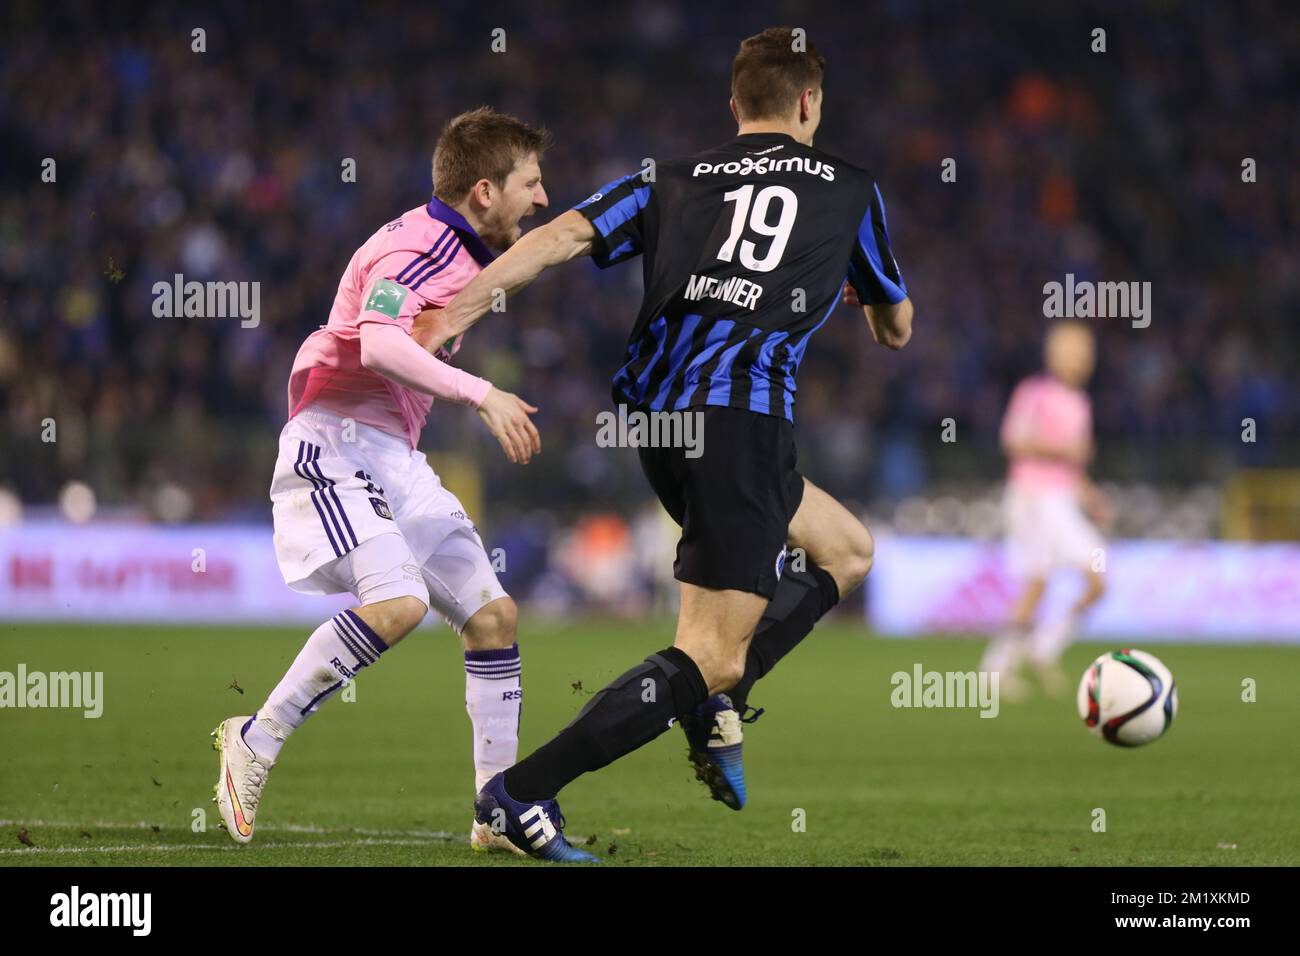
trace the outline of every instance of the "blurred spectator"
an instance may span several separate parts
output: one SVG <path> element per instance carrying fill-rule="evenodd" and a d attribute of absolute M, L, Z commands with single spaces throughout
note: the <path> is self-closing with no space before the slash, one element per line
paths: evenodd
<path fill-rule="evenodd" d="M 428 198 L 430 149 L 444 120 L 483 102 L 551 127 L 558 143 L 543 164 L 553 215 L 649 157 L 686 154 L 734 134 L 726 106 L 729 60 L 742 36 L 795 17 L 829 60 L 820 146 L 874 170 L 886 199 L 893 240 L 918 311 L 914 341 L 898 356 L 873 347 L 862 320 L 845 308 L 820 331 L 805 361 L 796 413 L 803 468 L 849 499 L 915 493 L 938 481 L 997 478 L 996 425 L 1011 384 L 1038 363 L 1043 283 L 1065 278 L 1150 281 L 1155 299 L 1150 328 L 1100 319 L 1100 365 L 1094 388 L 1102 477 L 1183 482 L 1216 480 L 1235 464 L 1295 464 L 1299 432 L 1300 168 L 1295 165 L 1300 34 L 1285 3 L 967 6 L 894 0 L 868 10 L 836 4 L 641 2 L 600 7 L 576 0 L 504 11 L 464 0 L 411 5 L 318 3 L 292 10 L 232 0 L 198 14 L 175 7 L 15 1 L 5 7 L 0 59 L 0 419 L 0 481 L 27 503 L 53 502 L 68 479 L 88 482 L 102 507 L 126 507 L 162 520 L 269 518 L 267 491 L 291 359 L 302 338 L 325 319 L 348 256 L 376 227 Z M 438 406 L 424 437 L 429 447 L 468 449 L 484 464 L 491 514 L 531 508 L 623 507 L 646 496 L 633 452 L 596 449 L 594 431 L 639 300 L 640 271 L 574 264 L 546 277 L 470 335 L 458 361 L 539 405 L 545 451 L 522 482 L 468 411 Z M 187 279 L 260 281 L 262 318 L 255 329 L 231 319 L 155 318 L 151 287 L 180 271 Z M 940 444 L 941 419 L 958 420 L 958 445 Z M 1091 30 L 1108 29 L 1108 52 L 1090 52 Z M 1257 419 L 1257 443 L 1240 441 L 1245 417 Z M 957 182 L 940 181 L 944 157 L 956 158 Z M 1258 182 L 1242 183 L 1244 158 L 1256 160 Z M 41 182 L 44 158 L 57 161 L 57 181 Z M 195 27 L 206 30 L 206 53 L 190 50 Z M 506 29 L 506 52 L 491 52 L 494 28 Z M 57 422 L 57 442 L 42 442 L 44 419 Z M 341 180 L 344 159 L 356 160 L 356 183 Z"/>

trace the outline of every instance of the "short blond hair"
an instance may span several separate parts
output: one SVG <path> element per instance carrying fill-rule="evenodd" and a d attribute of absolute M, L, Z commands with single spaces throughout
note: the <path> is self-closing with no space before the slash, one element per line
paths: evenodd
<path fill-rule="evenodd" d="M 434 196 L 451 206 L 461 201 L 479 180 L 486 179 L 503 188 L 506 178 L 519 162 L 531 155 L 541 156 L 551 143 L 551 134 L 545 128 L 533 127 L 514 117 L 485 106 L 461 114 L 448 121 L 440 133 L 432 158 Z"/>

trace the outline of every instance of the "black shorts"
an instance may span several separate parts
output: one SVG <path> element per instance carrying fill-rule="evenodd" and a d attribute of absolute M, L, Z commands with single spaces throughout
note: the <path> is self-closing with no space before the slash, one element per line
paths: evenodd
<path fill-rule="evenodd" d="M 682 529 L 673 572 L 678 581 L 713 589 L 734 589 L 772 598 L 784 560 L 789 524 L 801 502 L 805 485 L 797 469 L 792 424 L 786 419 L 722 405 L 688 410 L 703 415 L 703 441 L 698 457 L 687 457 L 688 448 L 639 448 L 642 467 L 660 501 Z"/>

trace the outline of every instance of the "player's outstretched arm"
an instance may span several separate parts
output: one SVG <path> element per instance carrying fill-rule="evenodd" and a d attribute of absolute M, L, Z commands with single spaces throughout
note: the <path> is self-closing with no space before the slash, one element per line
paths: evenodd
<path fill-rule="evenodd" d="M 401 327 L 366 321 L 361 325 L 360 338 L 361 362 L 364 367 L 411 389 L 446 400 L 474 407 L 511 462 L 527 465 L 532 455 L 541 452 L 540 436 L 529 415 L 539 410 L 513 394 L 499 390 L 489 382 L 442 362 L 419 345 Z"/>
<path fill-rule="evenodd" d="M 440 343 L 464 332 L 475 324 L 491 307 L 498 288 L 508 297 L 530 284 L 546 269 L 590 252 L 595 234 L 592 224 L 579 212 L 570 210 L 545 225 L 530 231 L 470 282 L 436 318 L 434 341 Z"/>
<path fill-rule="evenodd" d="M 899 302 L 870 305 L 862 305 L 852 284 L 846 284 L 843 299 L 847 305 L 862 308 L 873 337 L 878 344 L 895 351 L 904 347 L 910 339 L 912 330 L 913 307 L 909 297 Z"/>
<path fill-rule="evenodd" d="M 478 407 L 492 387 L 489 382 L 440 361 L 416 343 L 405 330 L 397 326 L 368 321 L 360 325 L 360 360 L 365 368 L 414 390 L 456 403 Z"/>

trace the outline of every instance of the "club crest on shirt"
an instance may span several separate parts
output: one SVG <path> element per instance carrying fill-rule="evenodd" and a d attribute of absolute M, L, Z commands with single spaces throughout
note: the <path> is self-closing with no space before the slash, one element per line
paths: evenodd
<path fill-rule="evenodd" d="M 394 520 L 388 505 L 382 499 L 370 496 L 369 500 L 377 515 L 382 518 L 390 520 Z"/>

